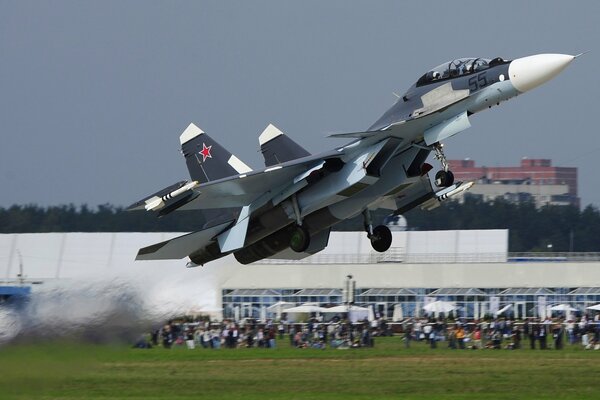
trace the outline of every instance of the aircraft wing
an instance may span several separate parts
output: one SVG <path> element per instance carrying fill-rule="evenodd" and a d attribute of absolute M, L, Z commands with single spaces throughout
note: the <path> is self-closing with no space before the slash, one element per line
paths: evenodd
<path fill-rule="evenodd" d="M 428 92 L 421 96 L 422 107 L 412 111 L 411 115 L 401 115 L 399 110 L 393 107 L 365 132 L 343 133 L 330 135 L 331 137 L 346 138 L 364 138 L 379 135 L 391 136 L 403 139 L 413 139 L 422 133 L 427 145 L 434 143 L 447 138 L 470 127 L 467 111 L 462 107 L 453 107 L 469 97 L 469 90 L 454 90 L 451 84 L 447 83 Z"/>
<path fill-rule="evenodd" d="M 468 190 L 473 186 L 474 182 L 465 182 L 459 181 L 447 188 L 440 189 L 436 191 L 431 185 L 429 177 L 425 175 L 415 181 L 406 183 L 380 199 L 376 202 L 369 205 L 369 209 L 373 210 L 378 209 L 386 209 L 393 211 L 392 215 L 399 215 L 419 206 L 425 210 L 431 210 L 435 208 L 445 201 Z"/>
<path fill-rule="evenodd" d="M 153 260 L 180 259 L 185 257 L 197 250 L 205 247 L 214 242 L 217 235 L 225 230 L 231 225 L 233 221 L 229 221 L 197 232 L 195 232 L 178 237 L 140 249 L 135 260 Z"/>
<path fill-rule="evenodd" d="M 234 207 L 241 207 L 249 204 L 262 195 L 270 192 L 275 196 L 282 187 L 288 186 L 304 173 L 314 168 L 321 168 L 327 159 L 341 157 L 344 152 L 336 150 L 295 160 L 246 174 L 237 175 L 199 185 L 193 189 L 198 195 L 185 205 L 181 206 L 178 210 L 189 210 Z"/>
<path fill-rule="evenodd" d="M 435 192 L 431 184 L 428 176 L 425 175 L 412 181 L 407 182 L 383 196 L 375 202 L 369 205 L 369 209 L 373 210 L 378 209 L 387 209 L 391 211 L 396 215 L 401 214 L 419 205 L 435 196 Z"/>

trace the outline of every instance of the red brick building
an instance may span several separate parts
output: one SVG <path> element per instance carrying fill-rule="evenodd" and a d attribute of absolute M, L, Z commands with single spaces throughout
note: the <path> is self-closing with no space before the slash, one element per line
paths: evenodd
<path fill-rule="evenodd" d="M 449 160 L 450 169 L 454 174 L 457 181 L 474 181 L 478 183 L 469 191 L 474 195 L 481 195 L 486 200 L 492 200 L 497 197 L 502 197 L 512 201 L 534 200 L 539 207 L 546 204 L 561 205 L 574 205 L 579 207 L 577 180 L 577 168 L 571 167 L 553 167 L 550 159 L 534 159 L 522 158 L 520 166 L 508 167 L 479 167 L 475 165 L 475 161 L 470 159 L 460 160 Z"/>

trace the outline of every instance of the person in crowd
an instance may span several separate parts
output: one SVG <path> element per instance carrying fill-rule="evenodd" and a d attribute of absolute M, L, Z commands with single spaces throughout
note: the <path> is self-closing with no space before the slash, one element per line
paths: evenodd
<path fill-rule="evenodd" d="M 477 326 L 474 331 L 472 335 L 473 343 L 473 347 L 471 348 L 477 349 L 481 349 L 482 347 L 482 332 L 481 327 Z"/>
<path fill-rule="evenodd" d="M 290 345 L 294 347 L 296 347 L 295 341 L 295 337 L 297 332 L 295 326 L 293 325 L 289 327 L 289 333 Z"/>
<path fill-rule="evenodd" d="M 432 332 L 433 328 L 433 326 L 432 325 L 428 323 L 421 327 L 423 336 L 424 336 L 425 340 L 429 340 L 430 333 Z"/>
<path fill-rule="evenodd" d="M 151 343 L 154 347 L 158 346 L 158 345 L 159 329 L 153 329 L 151 333 Z"/>
<path fill-rule="evenodd" d="M 512 336 L 515 350 L 516 349 L 520 349 L 521 347 L 521 341 L 522 337 L 520 328 L 518 326 L 514 326 Z"/>
<path fill-rule="evenodd" d="M 465 331 L 462 325 L 458 325 L 458 326 L 455 331 L 456 343 L 458 344 L 458 348 L 461 349 L 465 349 L 465 345 L 464 341 L 465 337 Z"/>
<path fill-rule="evenodd" d="M 540 349 L 542 350 L 546 350 L 547 348 L 547 325 L 544 323 L 538 325 L 539 327 L 538 339 L 540 344 Z"/>
<path fill-rule="evenodd" d="M 405 348 L 410 348 L 410 344 L 412 332 L 412 328 L 411 326 L 407 324 L 404 329 L 404 337 L 403 335 L 404 340 Z"/>
<path fill-rule="evenodd" d="M 490 348 L 497 349 L 501 349 L 502 347 L 502 334 L 500 330 L 499 329 L 495 329 L 492 333 L 491 337 L 492 347 Z"/>
<path fill-rule="evenodd" d="M 553 330 L 554 348 L 557 350 L 561 350 L 563 347 L 563 340 L 564 332 L 563 327 L 561 323 L 557 323 L 556 325 L 555 323 Z"/>
<path fill-rule="evenodd" d="M 220 335 L 216 330 L 212 329 L 211 329 L 210 333 L 212 346 L 213 349 L 220 349 L 221 345 L 221 339 Z"/>
<path fill-rule="evenodd" d="M 172 345 L 173 341 L 173 336 L 171 326 L 168 324 L 163 327 L 162 332 L 162 343 L 164 348 L 170 349 Z"/>
<path fill-rule="evenodd" d="M 417 320 L 414 325 L 414 329 L 416 340 L 419 341 L 425 339 L 425 340 L 429 340 L 429 338 L 425 336 L 423 332 L 422 331 L 422 324 L 420 320 Z"/>
<path fill-rule="evenodd" d="M 455 349 L 457 348 L 456 339 L 456 327 L 453 327 L 448 330 L 448 347 L 451 349 Z"/>
<path fill-rule="evenodd" d="M 192 329 L 188 328 L 185 333 L 185 336 L 186 340 L 185 340 L 187 348 L 191 350 L 195 349 L 194 334 Z"/>
<path fill-rule="evenodd" d="M 204 348 L 212 347 L 212 345 L 210 333 L 210 329 L 206 328 L 205 328 L 201 335 L 201 346 Z"/>
<path fill-rule="evenodd" d="M 279 340 L 283 340 L 285 332 L 285 326 L 283 322 L 284 321 L 280 321 L 278 325 L 278 328 Z"/>
<path fill-rule="evenodd" d="M 268 330 L 268 348 L 270 348 L 274 349 L 276 346 L 276 333 L 275 328 L 274 326 L 270 326 Z"/>
<path fill-rule="evenodd" d="M 434 349 L 437 347 L 436 340 L 436 332 L 433 328 L 429 333 L 428 338 L 430 345 L 431 348 Z"/>
<path fill-rule="evenodd" d="M 265 345 L 265 339 L 264 332 L 262 328 L 259 328 L 257 334 L 257 346 L 261 348 L 263 347 L 267 347 Z"/>
<path fill-rule="evenodd" d="M 529 332 L 530 348 L 533 350 L 537 349 L 536 348 L 536 341 L 539 337 L 539 325 L 537 324 L 531 324 L 529 327 Z"/>

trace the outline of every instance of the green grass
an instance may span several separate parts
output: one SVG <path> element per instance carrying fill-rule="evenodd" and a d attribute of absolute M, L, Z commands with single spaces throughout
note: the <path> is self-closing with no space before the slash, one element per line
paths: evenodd
<path fill-rule="evenodd" d="M 279 343 L 278 349 L 190 350 L 184 348 L 139 350 L 116 346 L 53 344 L 22 345 L 0 348 L 0 399 L 54 398 L 59 399 L 104 399 L 113 398 L 166 399 L 201 398 L 224 399 L 458 399 L 599 399 L 600 351 L 584 351 L 578 346 L 567 346 L 565 350 L 450 350 L 444 347 L 429 349 L 425 344 L 413 344 L 412 349 L 405 349 L 399 337 L 376 339 L 376 347 L 371 349 L 321 350 L 289 348 L 287 340 Z"/>

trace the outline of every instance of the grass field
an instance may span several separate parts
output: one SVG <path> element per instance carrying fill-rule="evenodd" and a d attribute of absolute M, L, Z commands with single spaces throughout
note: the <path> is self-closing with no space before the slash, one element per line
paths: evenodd
<path fill-rule="evenodd" d="M 170 350 L 159 348 L 145 350 L 114 346 L 54 344 L 21 345 L 0 348 L 0 399 L 54 398 L 59 399 L 105 399 L 109 398 L 170 399 L 197 398 L 230 399 L 514 399 L 600 399 L 600 352 L 582 350 L 577 346 L 567 346 L 565 350 L 449 350 L 442 345 L 437 349 L 430 349 L 424 344 L 415 344 L 409 349 L 405 349 L 399 337 L 376 338 L 376 347 L 371 349 L 321 350 L 290 348 L 286 341 L 280 342 L 277 349 L 227 349 L 215 350 L 176 348 Z"/>

